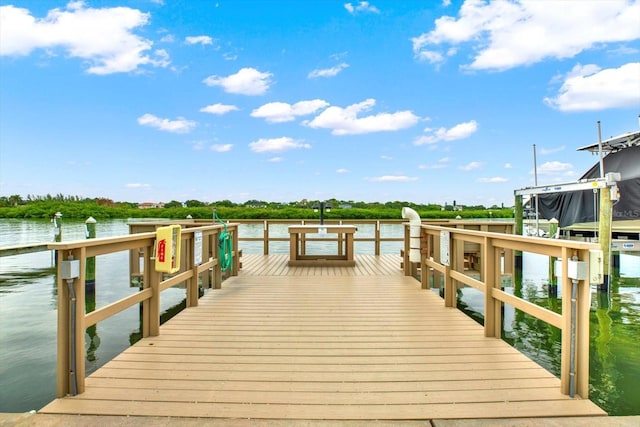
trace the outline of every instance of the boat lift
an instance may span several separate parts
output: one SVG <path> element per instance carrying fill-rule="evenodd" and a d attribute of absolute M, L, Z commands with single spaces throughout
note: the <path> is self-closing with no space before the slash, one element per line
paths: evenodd
<path fill-rule="evenodd" d="M 609 172 L 602 178 L 586 179 L 571 183 L 559 184 L 548 186 L 529 187 L 514 191 L 516 198 L 521 205 L 523 195 L 524 196 L 536 197 L 536 222 L 538 219 L 538 213 L 537 196 L 541 194 L 581 191 L 586 190 L 597 190 L 601 193 L 600 201 L 601 205 L 599 219 L 598 241 L 600 246 L 599 256 L 602 261 L 602 270 L 603 274 L 599 276 L 597 280 L 591 279 L 593 285 L 598 282 L 608 289 L 609 277 L 609 271 L 611 252 L 611 218 L 613 203 L 618 200 L 620 196 L 617 182 L 621 180 L 621 174 L 616 172 Z M 536 223 L 536 233 L 538 226 Z"/>
<path fill-rule="evenodd" d="M 610 188 L 612 194 L 610 199 L 613 201 L 618 200 L 619 196 L 617 181 L 621 180 L 621 173 L 611 172 L 606 174 L 604 178 L 586 179 L 570 183 L 556 184 L 548 186 L 527 187 L 519 190 L 515 190 L 514 194 L 517 196 L 532 196 L 543 194 L 565 192 L 570 192 L 593 189 L 591 190 L 606 188 Z"/>

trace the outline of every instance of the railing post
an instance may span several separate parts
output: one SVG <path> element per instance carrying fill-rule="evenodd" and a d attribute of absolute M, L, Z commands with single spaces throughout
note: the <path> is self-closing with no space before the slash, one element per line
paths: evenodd
<path fill-rule="evenodd" d="M 573 294 L 572 289 L 573 285 L 572 280 L 568 276 L 568 261 L 572 256 L 568 248 L 562 247 L 562 319 L 561 374 L 561 392 L 570 396 L 572 391 L 585 399 L 589 397 L 589 335 L 590 287 L 587 279 L 578 281 L 577 286 L 575 319 L 574 340 L 575 359 L 572 367 L 571 352 L 572 328 L 572 304 Z M 589 250 L 582 250 L 577 252 L 578 260 L 588 262 L 589 258 Z M 572 376 L 574 381 L 574 391 L 571 387 Z M 573 366 L 573 372 L 570 371 Z"/>
<path fill-rule="evenodd" d="M 85 305 L 86 298 L 85 294 L 86 290 L 86 248 L 82 247 L 73 251 L 73 256 L 80 261 L 80 277 L 74 281 L 74 286 L 76 294 L 76 326 L 75 330 L 76 334 L 76 344 L 75 346 L 77 394 L 83 393 L 85 389 L 85 368 L 86 364 L 85 355 L 85 319 L 86 309 Z"/>
<path fill-rule="evenodd" d="M 269 224 L 268 220 L 264 221 L 263 242 L 263 254 L 268 256 L 269 252 Z"/>
<path fill-rule="evenodd" d="M 589 398 L 589 339 L 591 295 L 589 280 L 578 282 L 576 329 L 576 385 L 576 393 L 584 399 Z M 578 255 L 580 260 L 589 262 L 589 250 L 581 250 Z"/>
<path fill-rule="evenodd" d="M 411 264 L 409 259 L 410 249 L 410 228 L 409 223 L 404 223 L 404 239 L 403 262 L 403 271 L 405 276 L 411 276 Z"/>
<path fill-rule="evenodd" d="M 298 239 L 299 237 L 299 245 L 300 255 L 306 255 L 306 233 L 300 233 Z"/>
<path fill-rule="evenodd" d="M 153 264 L 151 258 L 153 251 L 153 246 L 147 246 L 142 249 L 143 255 L 142 289 L 146 289 L 151 287 L 152 274 L 156 274 L 153 270 Z M 141 329 L 142 337 L 145 338 L 150 335 L 150 301 L 147 300 L 142 301 L 141 313 L 142 325 Z M 136 257 L 138 256 L 138 249 L 135 249 Z"/>
<path fill-rule="evenodd" d="M 438 235 L 434 235 L 432 238 L 433 247 L 432 245 L 432 253 L 435 261 L 441 264 L 441 260 L 440 253 L 441 243 Z M 437 270 L 434 270 L 433 275 L 433 287 L 440 289 L 441 287 L 444 292 L 444 285 L 443 276 L 441 272 Z"/>
<path fill-rule="evenodd" d="M 210 246 L 211 241 L 209 235 L 210 231 L 206 231 L 208 232 L 203 232 L 202 245 L 202 258 L 203 262 L 208 262 L 210 259 L 210 253 L 211 255 Z M 201 279 L 203 288 L 207 289 L 212 287 L 212 275 L 210 271 L 211 270 L 207 270 L 206 274 L 202 274 Z"/>
<path fill-rule="evenodd" d="M 236 225 L 232 229 L 232 246 L 233 260 L 232 271 L 231 276 L 237 276 L 239 272 L 240 268 L 239 254 L 238 245 L 238 230 Z"/>
<path fill-rule="evenodd" d="M 377 220 L 375 226 L 375 233 L 374 252 L 376 256 L 380 255 L 381 238 L 380 225 L 380 220 Z"/>
<path fill-rule="evenodd" d="M 444 260 L 438 261 L 445 266 L 444 277 L 444 298 L 446 307 L 457 308 L 456 282 L 452 280 L 450 273 L 451 269 L 451 260 L 452 256 L 455 257 L 455 251 L 453 251 L 451 233 L 448 231 L 441 231 L 440 234 L 440 251 L 441 253 L 443 243 L 449 246 L 449 260 Z M 443 264 L 446 261 L 448 264 Z"/>
<path fill-rule="evenodd" d="M 193 276 L 186 282 L 186 307 L 196 307 L 198 304 L 198 298 L 199 294 L 198 289 L 199 288 L 198 284 L 199 280 L 198 267 L 195 262 L 195 237 L 194 233 L 190 233 L 188 238 L 184 241 L 185 251 L 184 268 L 186 272 L 190 268 Z"/>
<path fill-rule="evenodd" d="M 57 347 L 58 357 L 57 380 L 57 397 L 63 397 L 69 394 L 78 394 L 84 392 L 85 364 L 85 307 L 86 247 L 67 252 L 70 258 L 66 258 L 63 250 L 58 250 L 57 264 L 58 306 L 58 342 Z M 79 260 L 79 277 L 68 281 L 61 278 L 60 269 L 61 263 L 67 259 Z"/>
<path fill-rule="evenodd" d="M 447 265 L 444 270 L 443 278 L 444 296 L 445 307 L 457 308 L 457 301 L 454 282 L 451 278 L 450 274 L 451 268 Z"/>
<path fill-rule="evenodd" d="M 561 251 L 562 265 L 562 270 L 561 274 L 562 280 L 562 320 L 561 343 L 561 365 L 560 370 L 561 392 L 566 395 L 570 395 L 570 356 L 569 352 L 571 337 L 571 301 L 572 285 L 571 280 L 568 276 L 568 261 L 571 257 L 570 250 L 566 247 L 562 247 Z"/>
<path fill-rule="evenodd" d="M 451 264 L 453 270 L 464 273 L 464 248 L 465 244 L 464 240 L 460 240 L 455 237 L 455 231 L 452 231 L 452 237 L 450 240 L 451 244 L 450 248 Z M 455 290 L 459 289 L 458 288 L 458 281 L 454 281 Z"/>
<path fill-rule="evenodd" d="M 420 251 L 421 257 L 420 267 L 421 273 L 421 289 L 430 289 L 430 278 L 429 269 L 426 263 L 428 257 L 430 253 L 430 237 L 425 229 L 421 228 L 421 247 Z"/>
<path fill-rule="evenodd" d="M 65 282 L 58 273 L 57 275 L 58 306 L 57 341 L 57 397 L 60 398 L 69 394 L 70 388 L 69 380 L 70 360 L 70 338 L 71 322 L 69 298 L 69 291 Z M 59 250 L 55 252 L 57 256 L 56 265 L 59 266 L 64 259 L 64 253 Z"/>
<path fill-rule="evenodd" d="M 153 269 L 150 273 L 150 286 L 152 290 L 152 295 L 149 301 L 149 311 L 148 315 L 149 321 L 149 336 L 159 336 L 160 320 L 160 290 L 159 286 L 161 281 L 162 273 L 158 272 Z"/>
<path fill-rule="evenodd" d="M 499 270 L 500 248 L 495 248 L 491 238 L 485 237 L 482 247 L 482 268 L 483 274 L 481 276 L 485 286 L 485 304 L 484 327 L 484 333 L 485 337 L 494 337 L 501 338 L 502 318 L 501 309 L 503 304 L 493 297 L 493 288 L 501 289 L 501 276 Z"/>
<path fill-rule="evenodd" d="M 213 275 L 213 289 L 220 289 L 222 281 L 222 272 L 220 260 L 220 248 L 218 242 L 220 231 L 219 229 L 210 235 L 211 243 L 212 257 L 215 261 L 212 273 Z"/>

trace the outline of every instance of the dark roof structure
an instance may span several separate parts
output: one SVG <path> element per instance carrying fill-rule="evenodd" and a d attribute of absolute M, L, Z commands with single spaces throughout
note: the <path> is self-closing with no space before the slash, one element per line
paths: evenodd
<path fill-rule="evenodd" d="M 579 148 L 578 151 L 589 151 L 593 153 L 598 153 L 601 146 L 603 152 L 611 152 L 620 150 L 634 146 L 640 145 L 640 131 L 637 132 L 631 132 L 615 137 L 610 138 L 599 143 L 596 143 Z"/>
<path fill-rule="evenodd" d="M 607 153 L 602 160 L 604 170 L 601 175 L 599 161 L 579 179 L 592 179 L 601 177 L 610 172 L 620 173 L 621 179 L 617 183 L 620 195 L 619 200 L 613 204 L 612 221 L 640 219 L 640 132 L 633 132 L 609 139 L 601 143 L 580 148 L 583 151 L 597 152 L 602 145 L 602 153 Z M 555 217 L 559 222 L 559 227 L 565 227 L 576 223 L 593 222 L 598 221 L 599 207 L 599 192 L 594 190 L 581 190 L 572 192 L 545 194 L 538 195 L 539 204 L 538 209 L 540 217 L 550 220 Z"/>

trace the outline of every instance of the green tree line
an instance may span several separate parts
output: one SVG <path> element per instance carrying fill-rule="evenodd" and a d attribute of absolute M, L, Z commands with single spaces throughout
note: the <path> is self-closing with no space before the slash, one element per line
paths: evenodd
<path fill-rule="evenodd" d="M 209 219 L 213 217 L 214 208 L 219 217 L 225 219 L 317 219 L 319 215 L 314 209 L 321 201 L 313 200 L 304 200 L 286 203 L 249 200 L 243 203 L 236 203 L 226 200 L 209 203 L 193 200 L 182 202 L 173 200 L 160 206 L 142 210 L 138 203 L 118 202 L 104 198 L 83 198 L 76 196 L 59 195 L 29 196 L 25 199 L 17 195 L 0 197 L 0 218 L 28 218 L 37 219 L 50 218 L 57 212 L 61 212 L 64 218 L 85 219 L 91 216 L 97 220 L 104 219 L 151 218 L 182 219 L 189 217 L 196 219 Z M 324 202 L 332 208 L 324 214 L 326 219 L 401 219 L 401 209 L 406 206 L 413 209 L 424 219 L 465 218 L 513 218 L 513 209 L 494 206 L 487 208 L 483 206 L 460 206 L 453 203 L 449 205 L 429 204 L 425 205 L 405 201 L 379 202 L 368 203 L 332 199 Z"/>

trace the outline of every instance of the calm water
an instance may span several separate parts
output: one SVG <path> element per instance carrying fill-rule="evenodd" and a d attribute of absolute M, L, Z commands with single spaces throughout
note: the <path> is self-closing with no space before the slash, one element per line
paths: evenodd
<path fill-rule="evenodd" d="M 40 408 L 56 397 L 56 283 L 50 251 L 32 254 L 0 258 L 0 393 L 0 412 L 22 412 Z M 605 294 L 592 292 L 591 317 L 591 399 L 612 415 L 640 415 L 640 266 L 640 257 L 622 255 L 620 277 L 613 280 L 612 292 Z M 504 317 L 504 338 L 553 373 L 559 375 L 560 353 L 560 331 L 507 306 Z M 139 339 L 139 320 L 137 308 L 133 307 L 87 331 L 87 372 L 92 372 Z M 127 251 L 98 257 L 96 261 L 96 281 L 95 306 L 101 307 L 137 291 L 129 286 Z M 547 276 L 547 258 L 525 253 L 523 283 L 505 289 L 557 312 L 561 306 L 561 294 L 550 297 Z M 48 241 L 54 240 L 52 226 L 49 221 L 0 219 L 0 246 Z M 483 295 L 471 287 L 459 291 L 459 306 L 472 316 L 481 320 L 483 311 Z M 181 309 L 185 295 L 184 289 L 174 288 L 162 293 L 162 308 L 167 314 Z M 98 237 L 128 234 L 127 221 L 111 220 L 96 224 Z M 85 239 L 84 222 L 65 222 L 63 226 L 63 241 Z M 335 247 L 335 243 L 308 242 L 307 253 L 326 253 Z M 243 238 L 262 236 L 262 224 L 241 226 L 240 234 Z M 383 237 L 403 237 L 402 227 L 397 225 L 383 225 L 381 231 Z M 262 253 L 262 242 L 239 242 L 244 253 Z M 400 253 L 402 242 L 382 242 L 382 253 Z M 289 253 L 289 242 L 271 242 L 270 253 Z M 373 242 L 355 242 L 356 253 L 374 253 Z M 358 226 L 358 237 L 374 237 L 374 225 Z M 286 224 L 269 229 L 272 237 L 288 237 Z"/>

